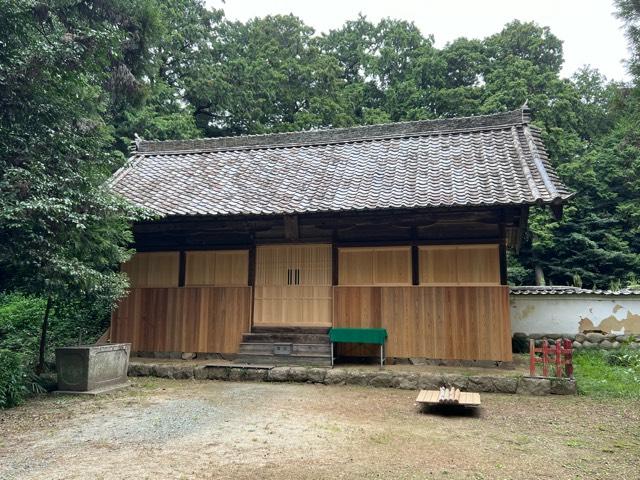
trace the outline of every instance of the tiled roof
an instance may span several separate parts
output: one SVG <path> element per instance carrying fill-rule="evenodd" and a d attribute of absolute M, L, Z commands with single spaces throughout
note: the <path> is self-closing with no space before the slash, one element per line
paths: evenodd
<path fill-rule="evenodd" d="M 407 122 L 350 128 L 276 134 L 175 141 L 139 141 L 136 151 L 126 166 L 115 174 L 110 183 L 111 188 L 135 204 L 148 208 L 161 215 L 190 215 L 285 214 L 330 211 L 501 205 L 558 204 L 571 196 L 550 165 L 538 130 L 530 124 L 526 109 L 492 115 L 441 120 Z"/>
<path fill-rule="evenodd" d="M 640 295 L 640 290 L 636 289 L 606 290 L 593 290 L 567 286 L 519 286 L 510 288 L 510 293 L 514 295 L 599 295 L 610 296 L 633 295 Z"/>

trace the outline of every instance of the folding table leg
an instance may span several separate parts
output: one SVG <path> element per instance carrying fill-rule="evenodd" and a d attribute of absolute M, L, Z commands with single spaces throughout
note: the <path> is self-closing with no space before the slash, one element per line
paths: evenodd
<path fill-rule="evenodd" d="M 333 368 L 334 364 L 334 344 L 333 342 L 329 342 L 331 343 L 331 368 Z"/>

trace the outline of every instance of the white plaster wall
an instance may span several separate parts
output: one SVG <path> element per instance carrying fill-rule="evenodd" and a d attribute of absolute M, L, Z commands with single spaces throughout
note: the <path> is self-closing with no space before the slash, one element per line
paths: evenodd
<path fill-rule="evenodd" d="M 510 304 L 512 332 L 537 333 L 579 333 L 586 329 L 600 329 L 610 333 L 640 333 L 640 295 L 609 296 L 599 295 L 510 295 Z"/>

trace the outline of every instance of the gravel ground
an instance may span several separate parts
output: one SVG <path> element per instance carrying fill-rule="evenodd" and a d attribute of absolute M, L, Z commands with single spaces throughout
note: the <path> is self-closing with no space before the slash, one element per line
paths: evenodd
<path fill-rule="evenodd" d="M 483 408 L 451 416 L 437 411 L 420 412 L 414 404 L 415 391 L 338 386 L 148 379 L 136 379 L 130 389 L 98 398 L 45 396 L 0 414 L 0 479 L 239 478 L 309 479 L 314 478 L 436 478 L 441 479 L 546 478 L 640 478 L 640 401 L 598 400 L 581 397 L 534 397 L 483 394 Z"/>

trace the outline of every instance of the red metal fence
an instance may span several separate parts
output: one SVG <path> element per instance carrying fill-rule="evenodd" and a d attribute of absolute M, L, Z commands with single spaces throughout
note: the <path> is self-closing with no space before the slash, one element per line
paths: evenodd
<path fill-rule="evenodd" d="M 549 377 L 549 367 L 555 367 L 555 377 L 565 377 L 572 378 L 573 374 L 572 353 L 573 355 L 572 341 L 568 339 L 562 340 L 558 339 L 550 346 L 547 340 L 542 340 L 542 347 L 535 347 L 535 340 L 530 339 L 530 376 L 535 377 L 537 364 L 542 363 L 542 377 Z"/>

